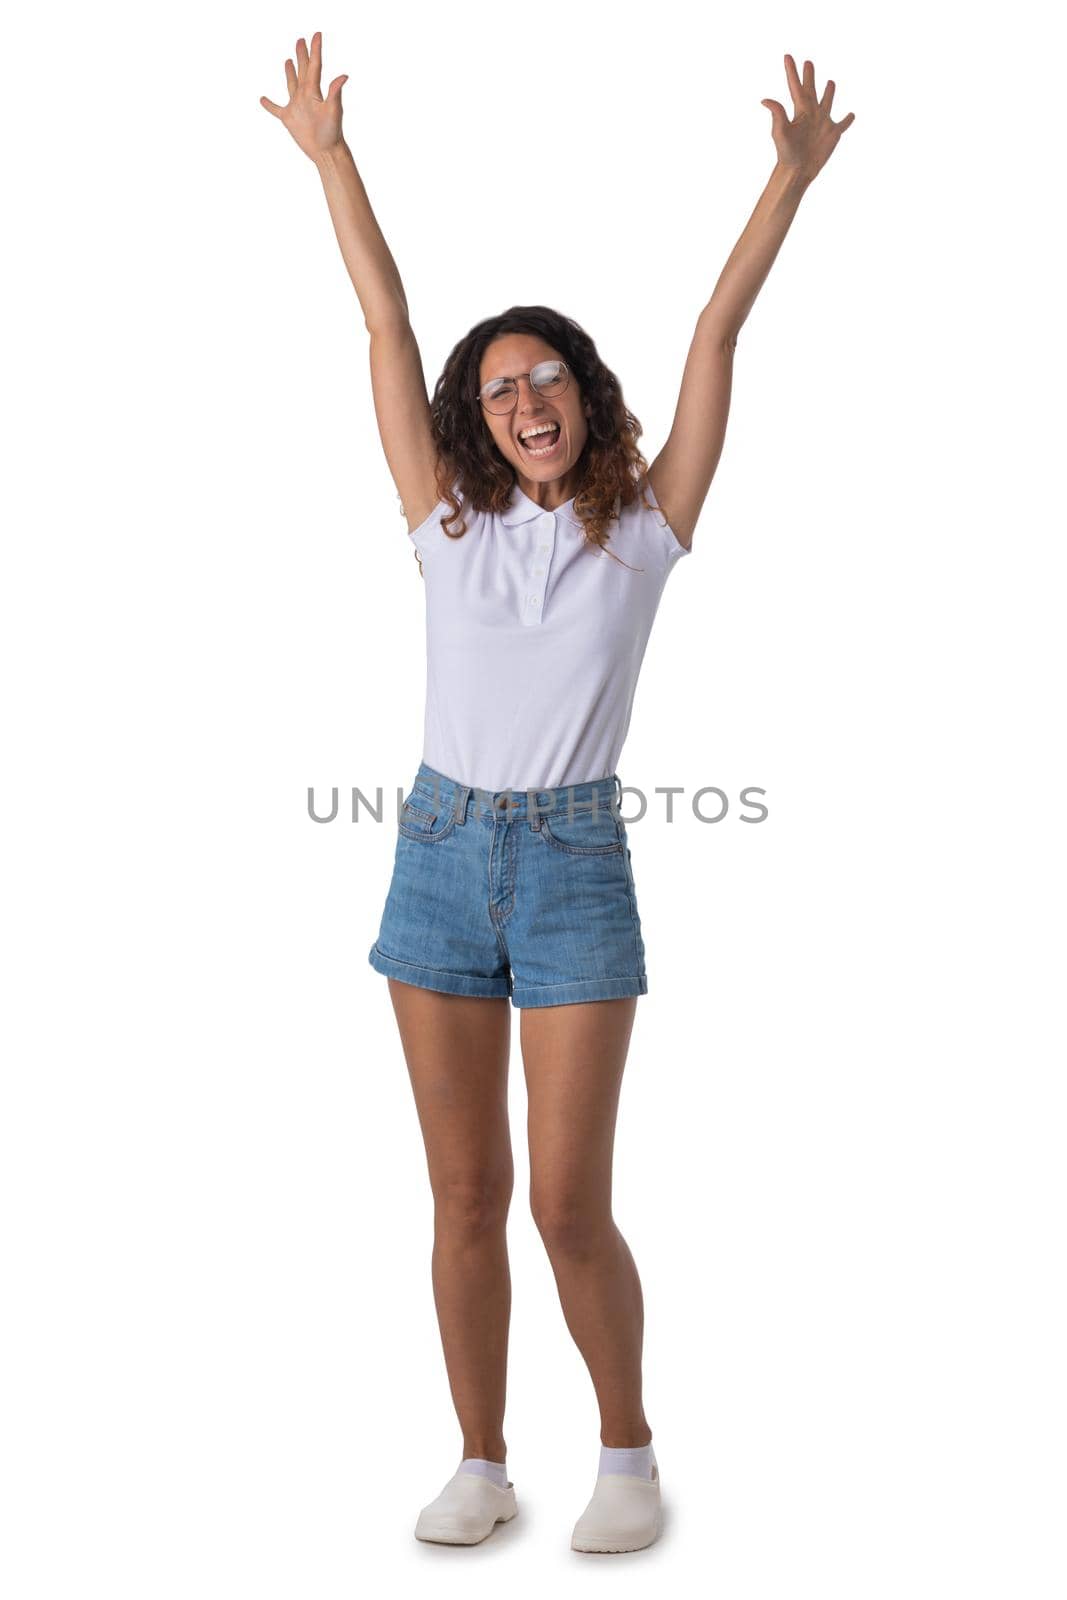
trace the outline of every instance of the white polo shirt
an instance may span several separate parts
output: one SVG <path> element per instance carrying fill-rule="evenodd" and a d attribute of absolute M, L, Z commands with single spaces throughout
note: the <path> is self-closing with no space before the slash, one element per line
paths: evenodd
<path fill-rule="evenodd" d="M 612 522 L 608 542 L 619 561 L 590 545 L 570 500 L 554 512 L 543 510 L 515 484 L 509 506 L 497 516 L 462 507 L 468 531 L 459 539 L 447 537 L 440 524 L 451 508 L 443 500 L 409 536 L 420 555 L 426 594 L 426 686 L 423 762 L 456 781 L 491 791 L 545 789 L 608 777 L 617 771 L 643 657 L 665 583 L 678 560 L 692 552 L 680 543 L 660 513 L 637 501 Z M 642 480 L 641 497 L 655 500 L 647 480 Z"/>

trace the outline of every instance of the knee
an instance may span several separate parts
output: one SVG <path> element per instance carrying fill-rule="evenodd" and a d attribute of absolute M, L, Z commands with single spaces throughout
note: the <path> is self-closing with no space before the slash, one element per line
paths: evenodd
<path fill-rule="evenodd" d="M 531 1211 L 535 1224 L 549 1254 L 578 1260 L 591 1258 L 601 1251 L 614 1226 L 610 1213 L 582 1196 L 563 1194 L 542 1195 L 531 1193 Z"/>
<path fill-rule="evenodd" d="M 435 1191 L 435 1227 L 465 1239 L 479 1237 L 505 1227 L 511 1198 L 512 1184 L 510 1178 L 497 1178 L 486 1175 L 451 1179 L 442 1182 Z"/>

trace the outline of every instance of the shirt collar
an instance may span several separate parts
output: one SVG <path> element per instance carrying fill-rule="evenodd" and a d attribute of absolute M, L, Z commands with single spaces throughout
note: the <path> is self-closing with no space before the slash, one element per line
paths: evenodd
<path fill-rule="evenodd" d="M 509 505 L 500 515 L 500 520 L 507 526 L 518 526 L 544 513 L 544 509 L 526 495 L 516 483 L 513 487 L 512 499 Z M 556 509 L 556 514 L 562 516 L 573 526 L 580 529 L 584 527 L 581 518 L 574 513 L 574 496 L 569 501 Z"/>

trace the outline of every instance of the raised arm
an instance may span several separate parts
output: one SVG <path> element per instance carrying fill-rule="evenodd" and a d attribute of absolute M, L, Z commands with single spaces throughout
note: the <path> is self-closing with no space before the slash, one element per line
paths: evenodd
<path fill-rule="evenodd" d="M 672 429 L 648 476 L 655 498 L 680 542 L 689 546 L 722 452 L 730 404 L 734 354 L 738 334 L 773 263 L 807 187 L 827 161 L 844 129 L 855 119 L 852 112 L 836 124 L 829 117 L 835 86 L 829 79 L 821 100 L 816 103 L 813 63 L 805 61 L 803 83 L 789 54 L 784 59 L 795 115 L 791 122 L 779 102 L 763 100 L 772 112 L 772 132 L 778 160 L 758 204 L 724 268 L 710 300 L 701 313 L 687 359 Z"/>
<path fill-rule="evenodd" d="M 359 300 L 370 337 L 370 369 L 375 410 L 383 448 L 411 531 L 424 521 L 437 503 L 430 407 L 419 348 L 409 322 L 406 298 L 397 267 L 377 222 L 351 152 L 343 138 L 341 92 L 348 75 L 334 78 L 324 99 L 321 90 L 322 34 L 313 34 L 310 51 L 303 37 L 296 42 L 296 66 L 290 59 L 284 63 L 290 102 L 282 107 L 263 96 L 259 102 L 286 126 L 293 138 L 318 169 L 343 259 Z"/>

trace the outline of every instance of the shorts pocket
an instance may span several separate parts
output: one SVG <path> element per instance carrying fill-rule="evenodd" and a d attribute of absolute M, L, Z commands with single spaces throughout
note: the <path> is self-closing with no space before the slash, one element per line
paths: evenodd
<path fill-rule="evenodd" d="M 422 843 L 435 843 L 448 836 L 454 829 L 456 820 L 454 808 L 450 806 L 443 810 L 429 809 L 415 804 L 414 799 L 409 796 L 403 803 L 398 820 L 398 830 L 403 837 Z M 417 798 L 425 799 L 421 794 Z"/>
<path fill-rule="evenodd" d="M 549 846 L 572 855 L 589 855 L 622 854 L 624 847 L 617 817 L 607 804 L 601 804 L 595 813 L 590 809 L 575 809 L 571 814 L 566 807 L 541 816 L 539 834 Z"/>

